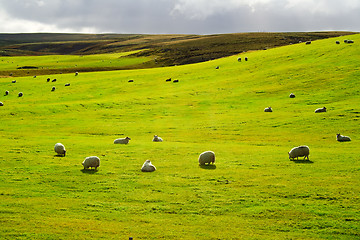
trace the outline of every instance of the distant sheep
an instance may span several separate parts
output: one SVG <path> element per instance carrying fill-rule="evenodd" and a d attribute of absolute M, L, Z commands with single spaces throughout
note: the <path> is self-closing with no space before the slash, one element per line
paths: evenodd
<path fill-rule="evenodd" d="M 347 43 L 349 41 L 346 39 L 345 38 L 344 43 Z"/>
<path fill-rule="evenodd" d="M 121 138 L 117 139 L 114 140 L 114 144 L 127 144 L 130 142 L 128 141 L 132 139 L 128 137 L 125 138 Z"/>
<path fill-rule="evenodd" d="M 351 138 L 347 136 L 344 136 L 340 134 L 337 134 L 336 137 L 337 141 L 341 142 L 350 141 L 351 141 Z"/>
<path fill-rule="evenodd" d="M 47 82 L 50 82 L 51 79 L 49 78 L 47 78 Z"/>
<path fill-rule="evenodd" d="M 354 43 L 354 41 L 352 40 L 347 40 L 347 43 Z"/>
<path fill-rule="evenodd" d="M 86 169 L 94 167 L 96 171 L 96 169 L 100 166 L 100 159 L 96 156 L 89 156 L 91 157 L 86 157 L 84 161 L 83 160 L 82 164 L 84 167 L 84 169 Z"/>
<path fill-rule="evenodd" d="M 170 78 L 166 79 L 166 82 L 171 82 L 171 80 L 173 79 Z"/>
<path fill-rule="evenodd" d="M 247 61 L 248 61 L 248 57 L 245 57 L 244 60 Z"/>
<path fill-rule="evenodd" d="M 156 167 L 152 164 L 150 160 L 146 160 L 142 166 L 141 171 L 144 172 L 152 172 L 156 170 Z"/>
<path fill-rule="evenodd" d="M 56 143 L 54 147 L 54 151 L 59 155 L 61 155 L 65 156 L 66 154 L 66 150 L 64 145 L 60 143 Z"/>
<path fill-rule="evenodd" d="M 180 80 L 177 79 L 173 80 L 173 83 L 178 83 L 179 81 Z"/>
<path fill-rule="evenodd" d="M 217 65 L 215 69 L 219 69 L 219 65 L 218 67 Z"/>
<path fill-rule="evenodd" d="M 0 106 L 4 106 L 5 105 L 1 102 L 0 101 Z"/>
<path fill-rule="evenodd" d="M 306 44 L 307 45 L 311 44 L 311 41 L 307 41 Z"/>
<path fill-rule="evenodd" d="M 65 86 L 70 86 L 70 83 L 66 83 L 68 84 L 65 84 Z"/>
<path fill-rule="evenodd" d="M 212 151 L 206 151 L 204 152 L 199 155 L 199 160 L 198 158 L 199 164 L 200 165 L 206 165 L 206 164 L 210 165 L 211 163 L 214 164 L 215 162 L 215 153 Z"/>
<path fill-rule="evenodd" d="M 315 110 L 315 114 L 316 113 L 326 112 L 327 111 L 326 107 L 322 107 L 324 108 L 319 108 Z"/>
<path fill-rule="evenodd" d="M 300 147 L 295 147 L 291 149 L 289 153 L 288 153 L 290 161 L 291 160 L 295 160 L 296 157 L 298 161 L 298 157 L 304 157 L 304 161 L 306 157 L 308 161 L 309 159 L 309 151 L 310 151 L 308 146 L 298 146 Z"/>
<path fill-rule="evenodd" d="M 241 57 L 240 57 L 237 59 L 239 63 L 240 61 L 241 63 Z"/>
<path fill-rule="evenodd" d="M 340 41 L 336 41 L 336 44 L 340 44 Z"/>
<path fill-rule="evenodd" d="M 20 91 L 18 94 L 18 97 L 22 97 L 23 95 L 22 91 L 21 93 Z"/>
<path fill-rule="evenodd" d="M 5 91 L 5 96 L 9 95 L 9 91 Z"/>
<path fill-rule="evenodd" d="M 78 72 L 75 72 L 75 76 L 78 76 Z"/>
<path fill-rule="evenodd" d="M 272 108 L 270 107 L 268 107 L 264 109 L 264 112 L 272 112 Z"/>
<path fill-rule="evenodd" d="M 16 83 L 16 80 L 13 80 L 12 83 Z"/>
<path fill-rule="evenodd" d="M 135 81 L 131 79 L 129 80 L 127 81 L 129 82 L 133 82 Z"/>
<path fill-rule="evenodd" d="M 53 79 L 52 82 L 56 82 L 57 80 L 58 79 Z"/>
<path fill-rule="evenodd" d="M 295 98 L 295 94 L 292 93 L 288 96 L 291 98 Z"/>
<path fill-rule="evenodd" d="M 51 90 L 51 91 L 55 91 L 56 89 L 56 87 L 54 85 Z"/>
<path fill-rule="evenodd" d="M 151 141 L 156 142 L 163 142 L 163 139 L 162 138 L 157 136 L 158 135 L 154 135 L 153 140 Z"/>

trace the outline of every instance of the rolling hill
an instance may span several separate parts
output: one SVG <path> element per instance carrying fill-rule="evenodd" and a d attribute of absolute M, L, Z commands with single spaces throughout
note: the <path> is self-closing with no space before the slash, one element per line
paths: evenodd
<path fill-rule="evenodd" d="M 0 78 L 0 92 L 10 91 L 8 96 L 0 95 L 0 101 L 4 103 L 0 108 L 0 146 L 0 206 L 1 222 L 0 239 L 113 239 L 133 237 L 140 239 L 358 239 L 360 235 L 359 192 L 360 150 L 359 146 L 360 92 L 360 34 L 314 41 L 310 44 L 301 43 L 264 50 L 246 52 L 210 61 L 186 65 L 156 68 L 113 71 L 81 72 L 76 76 L 72 73 Z M 310 146 L 310 161 L 289 161 L 288 152 L 291 148 L 300 145 Z M 199 167 L 197 159 L 200 153 L 209 149 L 216 153 L 215 166 Z M 98 170 L 83 170 L 81 164 L 86 156 L 99 156 L 102 161 Z M 158 168 L 154 173 L 141 173 L 140 168 L 147 158 Z M 67 157 L 56 157 L 53 147 L 59 141 L 67 147 Z M 128 145 L 113 145 L 113 139 L 127 136 L 132 137 Z M 337 133 L 351 136 L 352 142 L 341 143 L 334 140 Z M 33 56 L 33 64 L 49 62 L 50 56 Z M 58 64 L 73 63 L 74 59 L 59 55 Z M 329 110 L 325 113 L 315 114 L 314 109 L 325 106 Z M 3 57 L 3 71 L 14 66 Z M 150 140 L 157 133 L 165 142 L 155 143 Z M 87 60 L 88 67 L 99 67 L 100 62 Z M 273 113 L 264 113 L 264 107 L 273 107 Z M 344 43 L 345 38 L 354 40 L 353 44 Z M 18 97 L 17 92 L 24 92 L 24 97 Z M 47 77 L 58 81 L 48 83 Z M 289 98 L 289 93 L 294 93 L 296 98 Z M 170 78 L 179 82 L 166 82 Z"/>

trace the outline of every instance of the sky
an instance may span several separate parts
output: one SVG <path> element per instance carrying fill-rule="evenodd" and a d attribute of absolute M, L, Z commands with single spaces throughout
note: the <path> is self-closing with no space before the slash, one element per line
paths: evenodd
<path fill-rule="evenodd" d="M 341 31 L 351 31 L 360 32 L 360 0 L 0 0 L 0 33 L 24 33 L 45 32 L 68 33 L 132 33 L 155 34 L 210 34 L 248 32 L 276 32 Z"/>

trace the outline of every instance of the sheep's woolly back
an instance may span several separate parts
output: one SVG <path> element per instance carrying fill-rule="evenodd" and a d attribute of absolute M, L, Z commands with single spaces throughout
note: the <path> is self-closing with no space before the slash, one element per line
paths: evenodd
<path fill-rule="evenodd" d="M 64 155 L 65 157 L 66 151 L 65 146 L 61 143 L 56 143 L 54 147 L 54 151 L 58 154 L 60 155 Z"/>
<path fill-rule="evenodd" d="M 326 110 L 327 112 L 326 107 L 322 107 L 324 108 L 319 108 L 315 110 L 315 114 L 316 113 L 326 112 Z"/>
<path fill-rule="evenodd" d="M 199 155 L 199 165 L 203 165 L 213 163 L 214 165 L 215 161 L 215 153 L 212 151 L 206 151 L 204 152 Z"/>
<path fill-rule="evenodd" d="M 117 139 L 114 140 L 114 144 L 127 144 L 130 142 L 128 141 L 132 139 L 128 137 L 125 138 L 121 138 Z"/>
<path fill-rule="evenodd" d="M 90 168 L 94 167 L 95 169 L 100 166 L 100 159 L 96 156 L 92 156 L 85 158 L 85 159 L 82 163 L 82 164 L 84 167 L 84 169 Z"/>
<path fill-rule="evenodd" d="M 308 159 L 309 152 L 310 150 L 308 146 L 298 146 L 300 147 L 295 147 L 289 151 L 291 152 L 287 153 L 289 154 L 289 159 L 292 159 L 300 157 L 304 157 L 304 160 L 306 156 Z"/>
<path fill-rule="evenodd" d="M 340 142 L 351 141 L 351 138 L 347 136 L 344 136 L 340 134 L 337 134 L 336 138 L 338 142 L 339 141 Z"/>
<path fill-rule="evenodd" d="M 150 160 L 146 160 L 142 166 L 141 171 L 144 172 L 152 172 L 156 170 L 156 167 L 152 164 Z"/>

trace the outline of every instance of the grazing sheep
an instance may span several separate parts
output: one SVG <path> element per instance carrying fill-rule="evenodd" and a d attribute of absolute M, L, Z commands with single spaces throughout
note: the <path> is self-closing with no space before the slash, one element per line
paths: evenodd
<path fill-rule="evenodd" d="M 307 45 L 311 44 L 311 41 L 307 41 L 306 44 Z"/>
<path fill-rule="evenodd" d="M 16 83 L 16 80 L 13 80 L 12 83 Z"/>
<path fill-rule="evenodd" d="M 347 43 L 354 43 L 354 41 L 352 40 L 347 40 Z"/>
<path fill-rule="evenodd" d="M 291 98 L 295 98 L 295 94 L 292 93 L 288 96 Z"/>
<path fill-rule="evenodd" d="M 0 101 L 0 106 L 4 106 L 5 105 L 1 102 Z"/>
<path fill-rule="evenodd" d="M 239 63 L 240 61 L 241 63 L 241 57 L 240 57 L 237 59 Z"/>
<path fill-rule="evenodd" d="M 162 138 L 157 136 L 158 135 L 154 135 L 154 137 L 152 141 L 155 142 L 163 142 L 163 139 Z"/>
<path fill-rule="evenodd" d="M 268 107 L 264 109 L 264 112 L 272 112 L 272 108 L 270 107 Z"/>
<path fill-rule="evenodd" d="M 327 112 L 326 107 L 322 107 L 324 108 L 319 108 L 315 110 L 315 114 L 316 113 L 326 112 L 326 110 Z"/>
<path fill-rule="evenodd" d="M 179 81 L 180 80 L 177 79 L 173 80 L 173 83 L 178 83 Z"/>
<path fill-rule="evenodd" d="M 51 90 L 52 91 L 56 91 L 54 90 L 56 89 L 54 85 Z"/>
<path fill-rule="evenodd" d="M 340 44 L 340 41 L 336 41 L 336 44 Z"/>
<path fill-rule="evenodd" d="M 22 91 L 21 93 L 20 91 L 18 94 L 18 97 L 22 97 L 23 95 Z"/>
<path fill-rule="evenodd" d="M 53 79 L 52 82 L 56 82 L 57 80 L 58 79 Z"/>
<path fill-rule="evenodd" d="M 245 57 L 244 60 L 247 61 L 248 61 L 248 57 Z"/>
<path fill-rule="evenodd" d="M 84 169 L 90 168 L 94 167 L 96 171 L 96 168 L 100 166 L 100 159 L 96 156 L 89 156 L 91 157 L 86 157 L 85 159 L 82 163 L 82 164 L 84 167 Z"/>
<path fill-rule="evenodd" d="M 65 86 L 70 86 L 70 83 L 66 83 L 68 84 L 65 84 Z"/>
<path fill-rule="evenodd" d="M 295 160 L 296 157 L 298 161 L 298 157 L 304 157 L 304 161 L 306 157 L 308 161 L 309 159 L 309 151 L 310 151 L 308 146 L 301 146 L 297 147 L 292 148 L 288 154 L 290 160 Z"/>
<path fill-rule="evenodd" d="M 214 69 L 219 69 L 219 66 L 218 66 Z"/>
<path fill-rule="evenodd" d="M 78 72 L 75 72 L 75 76 L 78 76 Z"/>
<path fill-rule="evenodd" d="M 134 80 L 130 79 L 132 80 L 128 80 L 128 82 L 134 82 Z"/>
<path fill-rule="evenodd" d="M 5 95 L 6 97 L 9 93 L 9 91 L 5 91 Z"/>
<path fill-rule="evenodd" d="M 152 172 L 156 170 L 156 167 L 152 164 L 150 160 L 146 160 L 143 165 L 141 169 L 142 172 Z"/>
<path fill-rule="evenodd" d="M 50 82 L 51 79 L 49 78 L 47 78 L 47 82 Z"/>
<path fill-rule="evenodd" d="M 127 144 L 130 142 L 128 141 L 132 139 L 128 137 L 125 138 L 121 138 L 117 139 L 114 140 L 114 144 Z"/>
<path fill-rule="evenodd" d="M 351 141 L 351 138 L 347 136 L 344 136 L 340 134 L 337 134 L 336 137 L 337 141 L 341 142 L 350 141 Z"/>
<path fill-rule="evenodd" d="M 165 80 L 167 81 L 165 82 L 169 82 L 173 79 L 169 78 Z"/>
<path fill-rule="evenodd" d="M 215 153 L 212 151 L 206 151 L 204 152 L 199 155 L 199 160 L 198 158 L 199 164 L 200 165 L 206 165 L 206 164 L 210 165 L 210 163 L 214 164 L 215 162 Z"/>
<path fill-rule="evenodd" d="M 61 155 L 65 156 L 66 154 L 66 150 L 64 145 L 60 143 L 56 143 L 54 147 L 54 151 L 59 155 Z"/>

